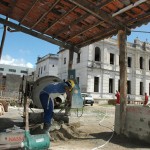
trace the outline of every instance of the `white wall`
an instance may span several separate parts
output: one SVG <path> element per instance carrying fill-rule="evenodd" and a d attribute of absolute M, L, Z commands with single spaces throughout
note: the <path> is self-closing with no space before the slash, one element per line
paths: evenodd
<path fill-rule="evenodd" d="M 14 66 L 10 65 L 0 64 L 0 69 L 1 67 L 0 72 L 0 73 L 4 74 L 2 75 L 13 74 L 22 76 L 25 75 L 31 75 L 33 71 L 34 73 L 35 69 L 34 68 L 30 68 L 18 66 Z M 16 71 L 14 72 L 12 72 L 8 69 L 12 69 Z M 26 71 L 26 73 L 21 73 L 22 71 Z M 2 69 L 4 70 L 1 70 Z"/>
<path fill-rule="evenodd" d="M 58 78 L 58 56 L 54 54 L 49 54 L 45 56 L 40 58 L 37 62 L 36 69 L 36 79 L 46 76 L 57 76 Z M 40 73 L 39 71 L 40 68 Z"/>
<path fill-rule="evenodd" d="M 118 83 L 120 76 L 119 69 L 119 51 L 118 47 L 117 40 L 113 39 L 105 39 L 105 40 L 97 42 L 85 47 L 81 48 L 80 53 L 80 63 L 76 62 L 77 58 L 77 54 L 75 52 L 74 54 L 73 67 L 76 71 L 76 77 L 79 77 L 80 82 L 79 83 L 80 88 L 82 92 L 86 92 L 91 93 L 94 97 L 95 98 L 110 99 L 114 99 L 115 97 L 115 91 L 118 90 Z M 131 81 L 131 92 L 130 96 L 132 100 L 139 100 L 143 99 L 143 95 L 140 95 L 139 96 L 140 87 L 139 83 L 143 81 L 143 94 L 147 92 L 149 96 L 150 71 L 149 70 L 150 48 L 150 44 L 147 43 L 148 48 L 144 51 L 141 46 L 143 42 L 140 42 L 137 38 L 136 41 L 136 45 L 133 43 L 127 43 L 127 57 L 132 57 L 131 68 L 127 67 L 127 80 Z M 60 52 L 59 53 L 59 59 L 58 76 L 62 79 L 67 79 L 68 71 L 69 50 L 64 50 Z M 95 53 L 95 47 L 99 47 L 101 51 L 101 60 L 100 62 L 94 61 Z M 94 77 L 99 77 L 99 90 L 98 92 L 94 92 Z M 109 78 L 112 78 L 114 82 L 113 89 L 113 93 L 109 93 Z M 144 69 L 140 69 L 139 60 L 140 57 L 143 57 L 144 61 Z M 110 65 L 110 53 L 114 53 L 114 65 Z M 66 58 L 66 64 L 63 63 L 65 56 Z"/>

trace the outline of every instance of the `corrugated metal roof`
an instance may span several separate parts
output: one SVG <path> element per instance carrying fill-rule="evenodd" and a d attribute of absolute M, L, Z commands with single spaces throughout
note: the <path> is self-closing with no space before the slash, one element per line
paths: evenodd
<path fill-rule="evenodd" d="M 110 37 L 117 34 L 119 29 L 125 29 L 129 30 L 147 23 L 150 22 L 150 0 L 23 0 L 25 1 L 17 0 L 0 0 L 0 14 L 1 14 L 10 18 L 17 21 L 17 24 L 12 21 L 7 21 L 3 18 L 0 18 L 0 23 L 4 24 L 16 30 L 18 30 L 37 37 L 45 40 L 57 45 L 67 48 L 75 47 L 78 48 L 85 46 L 102 39 Z"/>

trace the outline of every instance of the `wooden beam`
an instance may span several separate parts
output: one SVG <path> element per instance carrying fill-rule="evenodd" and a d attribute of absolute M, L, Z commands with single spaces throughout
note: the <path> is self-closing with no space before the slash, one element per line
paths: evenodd
<path fill-rule="evenodd" d="M 49 8 L 49 10 L 42 15 L 38 20 L 31 28 L 32 29 L 46 16 L 51 12 L 51 11 L 57 4 L 60 0 L 56 0 L 53 5 Z"/>
<path fill-rule="evenodd" d="M 145 22 L 150 22 L 150 11 L 149 13 L 140 15 L 139 17 L 132 19 L 127 22 L 127 26 L 129 27 L 133 25 L 134 23 L 137 27 L 140 23 L 140 22 L 144 24 L 145 20 L 147 21 Z M 143 22 L 143 20 L 144 20 L 144 21 Z M 135 22 L 136 22 L 136 23 L 135 24 Z M 141 23 L 141 25 L 142 25 L 142 24 Z"/>
<path fill-rule="evenodd" d="M 103 8 L 103 7 L 112 2 L 114 1 L 111 0 L 106 0 L 106 1 L 102 3 L 99 5 L 98 6 L 99 9 Z"/>
<path fill-rule="evenodd" d="M 72 49 L 69 49 L 69 59 L 68 66 L 68 70 L 71 70 L 72 69 L 73 61 L 73 57 L 74 51 L 73 53 Z"/>
<path fill-rule="evenodd" d="M 64 27 L 62 27 L 64 28 L 59 30 L 55 33 L 54 38 L 55 38 L 59 37 L 57 36 L 63 33 L 69 29 L 70 28 L 72 28 L 70 27 L 78 23 L 88 17 L 90 15 L 87 13 L 81 16 L 76 20 L 75 20 L 69 24 Z"/>
<path fill-rule="evenodd" d="M 96 10 L 95 11 L 95 7 L 94 5 L 92 6 L 90 5 L 92 4 L 85 0 L 80 1 L 82 0 L 75 0 L 77 1 L 72 0 L 68 0 L 71 2 L 81 8 L 88 12 L 99 19 L 100 19 L 106 22 L 119 29 L 122 28 L 126 27 L 120 22 L 116 19 L 112 17 L 113 16 L 107 14 L 103 11 L 99 9 L 98 14 Z"/>
<path fill-rule="evenodd" d="M 127 45 L 126 43 L 127 39 L 126 30 L 119 30 L 118 33 L 118 41 L 119 53 L 119 57 L 120 73 L 120 132 L 122 135 L 125 131 L 125 127 L 126 115 L 126 108 L 127 92 Z"/>
<path fill-rule="evenodd" d="M 1 42 L 0 49 L 0 59 L 1 59 L 3 48 L 5 40 L 6 35 L 7 27 L 8 26 L 4 25 L 4 29 Z M 8 21 L 8 17 L 6 17 L 6 21 Z"/>
<path fill-rule="evenodd" d="M 76 6 L 73 7 L 73 8 L 68 11 L 60 18 L 53 22 L 50 26 L 51 27 L 49 27 L 45 30 L 42 32 L 45 33 L 49 30 L 50 30 L 50 28 L 56 24 L 65 17 L 71 12 L 78 7 Z"/>
<path fill-rule="evenodd" d="M 117 34 L 117 30 L 114 31 L 114 28 L 110 28 L 109 30 L 104 30 L 104 32 L 100 34 L 100 33 L 94 36 L 95 37 L 91 39 L 91 38 L 88 39 L 76 45 L 79 47 L 82 47 L 92 43 L 93 42 L 95 42 L 104 38 L 105 38 L 105 33 L 107 36 L 109 33 L 109 37 L 114 36 L 112 35 Z M 131 28 L 136 27 L 134 26 L 139 26 L 147 23 L 150 22 L 150 13 L 147 18 L 147 14 L 146 16 L 142 15 L 138 18 L 136 19 L 134 19 L 134 21 L 132 19 L 129 21 L 127 21 L 127 26 Z M 146 17 L 144 20 L 140 21 L 138 20 L 140 19 L 144 19 L 142 18 Z M 133 23 L 135 22 L 136 20 L 136 23 Z M 128 29 L 127 32 L 129 31 Z M 110 32 L 113 31 L 115 32 Z M 107 31 L 107 34 L 106 33 Z"/>
<path fill-rule="evenodd" d="M 69 49 L 71 48 L 74 52 L 78 52 L 79 50 L 79 48 L 73 45 L 69 44 L 66 42 L 65 43 L 58 40 L 54 39 L 49 36 L 44 35 L 38 32 L 36 32 L 22 26 L 20 26 L 12 22 L 5 20 L 4 19 L 0 17 L 0 23 L 1 23 L 12 28 L 27 34 L 31 35 L 35 37 L 46 41 L 59 46 L 62 47 L 67 48 L 65 49 Z"/>
<path fill-rule="evenodd" d="M 86 40 L 82 41 L 82 42 L 77 44 L 80 48 L 80 45 L 85 45 L 83 44 L 94 42 L 100 39 L 101 39 L 101 37 L 109 34 L 111 37 L 112 34 L 110 34 L 113 30 L 113 34 L 114 32 L 117 34 L 118 31 L 114 28 L 113 27 L 108 29 L 103 30 L 103 32 L 96 34 L 92 39 L 91 37 Z"/>
<path fill-rule="evenodd" d="M 148 0 L 140 0 L 138 1 L 123 8 L 117 12 L 116 11 L 113 15 L 112 13 L 112 17 L 114 17 L 122 13 L 126 12 L 131 9 L 138 6 L 139 5 L 147 1 Z"/>
<path fill-rule="evenodd" d="M 150 17 L 146 18 L 145 18 L 140 21 L 140 20 L 135 23 L 131 24 L 130 27 L 131 28 L 133 28 L 141 26 L 145 24 L 148 24 L 150 21 Z"/>
<path fill-rule="evenodd" d="M 73 57 L 74 53 L 71 48 L 70 50 L 69 48 L 69 54 L 68 67 L 68 79 L 70 79 L 69 74 L 69 70 L 72 70 L 73 61 Z M 65 115 L 69 115 L 71 110 L 71 106 L 69 105 L 67 106 L 69 107 L 65 107 Z M 72 101 L 72 98 L 70 98 L 70 101 Z M 68 102 L 67 100 L 68 104 L 69 104 L 70 104 L 69 100 Z"/>
<path fill-rule="evenodd" d="M 11 3 L 11 4 L 7 13 L 8 15 L 6 16 L 10 15 L 11 18 L 14 10 L 14 6 L 15 7 L 18 1 L 18 0 L 14 1 Z"/>
<path fill-rule="evenodd" d="M 101 0 L 97 1 L 95 1 L 94 6 L 95 4 L 95 9 L 94 7 L 95 11 L 96 12 L 100 11 L 98 10 L 101 9 L 110 3 L 114 2 L 111 0 L 107 0 L 103 2 L 101 2 Z"/>
<path fill-rule="evenodd" d="M 28 17 L 28 15 L 32 10 L 38 1 L 39 0 L 34 0 L 32 5 L 25 13 L 24 17 L 20 20 L 19 25 L 23 22 L 26 17 L 27 15 Z"/>
<path fill-rule="evenodd" d="M 60 30 L 55 34 L 54 38 L 57 37 L 59 36 L 57 35 L 61 35 L 59 34 L 63 33 L 68 30 L 69 26 L 71 27 L 72 26 L 78 23 L 83 20 L 89 16 L 91 15 L 88 13 L 86 13 L 86 14 L 82 16 L 77 20 L 74 21 L 70 24 L 65 27 L 61 30 Z M 107 5 L 109 3 L 113 1 L 111 0 L 106 0 L 105 2 L 98 4 L 100 5 L 95 6 L 100 9 L 101 8 Z"/>
<path fill-rule="evenodd" d="M 72 36 L 67 39 L 65 40 L 68 41 L 77 36 L 84 33 L 85 32 L 86 32 L 91 29 L 103 23 L 104 23 L 104 21 L 100 21 L 96 23 L 87 27 L 83 29 L 81 30 L 83 31 L 79 31 L 79 32 L 72 35 L 70 35 Z"/>
<path fill-rule="evenodd" d="M 102 40 L 106 38 L 109 38 L 111 34 L 112 35 L 114 35 L 118 32 L 117 31 L 116 29 L 112 29 L 114 30 L 106 31 L 106 33 L 101 34 L 98 36 L 94 38 L 90 38 L 86 41 L 82 42 L 76 45 L 80 48 L 83 47 L 95 42 Z"/>

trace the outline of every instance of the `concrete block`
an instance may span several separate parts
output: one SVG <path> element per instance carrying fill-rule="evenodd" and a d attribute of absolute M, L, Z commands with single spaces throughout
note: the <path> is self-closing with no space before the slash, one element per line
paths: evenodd
<path fill-rule="evenodd" d="M 141 105 L 127 105 L 126 110 L 126 119 L 125 128 L 125 132 L 124 134 L 128 137 L 132 138 L 136 138 L 147 142 L 150 143 L 150 116 L 150 109 L 149 107 L 145 107 Z M 120 128 L 120 105 L 116 105 L 115 118 L 115 128 L 114 128 L 116 133 L 119 134 Z"/>

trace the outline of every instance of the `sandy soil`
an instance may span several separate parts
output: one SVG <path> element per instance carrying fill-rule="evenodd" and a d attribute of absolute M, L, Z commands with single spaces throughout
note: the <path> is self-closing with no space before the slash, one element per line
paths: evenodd
<path fill-rule="evenodd" d="M 67 126 L 63 125 L 56 135 L 56 131 L 50 133 L 52 137 L 53 141 L 51 141 L 51 145 L 50 149 L 53 150 L 94 150 L 98 149 L 111 150 L 117 150 L 115 149 L 122 150 L 130 149 L 133 150 L 133 149 L 140 150 L 146 150 L 150 149 L 150 145 L 146 143 L 133 139 L 129 139 L 129 138 L 117 135 L 113 132 L 114 127 L 115 111 L 115 107 L 113 106 L 107 107 L 109 106 L 103 106 L 103 107 L 97 104 L 93 105 L 95 106 L 85 106 L 84 111 L 81 117 L 77 117 L 75 112 L 71 114 L 72 118 L 74 118 L 72 122 Z"/>

